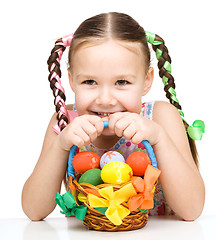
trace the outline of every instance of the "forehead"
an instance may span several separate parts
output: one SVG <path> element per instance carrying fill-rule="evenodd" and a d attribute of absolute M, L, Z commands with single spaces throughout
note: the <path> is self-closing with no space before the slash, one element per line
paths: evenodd
<path fill-rule="evenodd" d="M 116 73 L 116 74 L 128 72 L 132 74 L 136 73 L 141 67 L 145 72 L 144 59 L 143 53 L 141 47 L 139 43 L 126 42 L 122 41 L 116 41 L 110 40 L 105 42 L 101 42 L 97 45 L 95 42 L 86 44 L 77 49 L 73 55 L 72 64 L 72 71 L 78 74 L 83 71 L 87 73 L 102 72 Z"/>

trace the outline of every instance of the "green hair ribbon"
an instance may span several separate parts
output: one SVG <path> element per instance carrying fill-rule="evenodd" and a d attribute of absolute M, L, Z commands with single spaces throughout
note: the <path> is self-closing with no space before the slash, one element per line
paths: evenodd
<path fill-rule="evenodd" d="M 187 128 L 187 132 L 191 139 L 196 140 L 201 140 L 204 132 L 205 132 L 205 125 L 203 121 L 201 120 L 197 120 L 193 122 L 192 126 L 190 126 Z M 145 33 L 147 42 L 153 45 L 159 45 L 164 43 L 160 41 L 155 41 L 155 34 L 151 32 L 147 31 Z M 176 96 L 176 92 L 174 88 L 172 87 L 171 86 L 168 90 L 168 92 L 172 95 L 170 96 L 172 104 L 174 104 L 174 102 L 177 102 L 179 105 L 179 102 Z M 166 60 L 163 66 L 170 75 L 172 70 L 171 66 L 171 63 L 170 63 L 167 61 Z M 156 55 L 158 62 L 162 56 L 163 52 L 162 50 L 157 48 L 156 51 Z M 163 75 L 162 80 L 165 86 L 168 84 L 168 80 L 169 80 L 165 75 L 164 77 Z M 180 114 L 182 119 L 187 123 L 185 119 L 184 118 L 184 114 L 182 110 L 180 109 L 178 109 L 179 113 Z"/>
<path fill-rule="evenodd" d="M 192 125 L 193 126 L 189 126 L 187 129 L 187 131 L 190 137 L 195 140 L 201 140 L 203 135 L 204 132 L 205 134 L 205 125 L 203 121 L 201 120 L 195 120 Z"/>

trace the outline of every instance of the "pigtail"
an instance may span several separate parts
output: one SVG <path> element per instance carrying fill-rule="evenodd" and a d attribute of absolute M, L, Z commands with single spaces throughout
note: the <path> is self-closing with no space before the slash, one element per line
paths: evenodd
<path fill-rule="evenodd" d="M 153 33 L 149 32 L 146 31 L 146 36 L 147 42 L 151 43 L 152 45 L 153 50 L 155 51 L 158 62 L 159 74 L 160 78 L 161 77 L 164 84 L 164 90 L 166 93 L 166 97 L 169 99 L 170 103 L 176 107 L 183 121 L 187 134 L 192 154 L 193 157 L 196 165 L 198 166 L 198 155 L 195 143 L 194 139 L 195 140 L 201 140 L 203 134 L 205 130 L 205 126 L 203 121 L 199 120 L 194 121 L 194 123 L 190 127 L 184 118 L 184 114 L 182 110 L 182 108 L 176 96 L 175 85 L 174 78 L 171 73 L 172 69 L 171 68 L 171 58 L 169 55 L 169 53 L 164 41 L 161 37 Z"/>
<path fill-rule="evenodd" d="M 165 93 L 166 91 L 166 96 L 169 100 L 171 104 L 175 106 L 179 112 L 182 118 L 184 118 L 184 114 L 182 110 L 182 108 L 176 96 L 175 85 L 174 78 L 171 73 L 171 58 L 169 54 L 168 50 L 163 39 L 157 35 L 146 31 L 147 41 L 151 43 L 152 45 L 153 50 L 156 52 L 156 56 L 158 61 L 159 75 L 161 77 L 165 87 L 164 88 Z"/>
<path fill-rule="evenodd" d="M 51 52 L 51 54 L 47 62 L 48 66 L 48 69 L 50 73 L 48 77 L 48 79 L 50 83 L 50 88 L 52 89 L 54 97 L 54 104 L 56 107 L 58 125 L 61 131 L 66 127 L 68 123 L 68 119 L 66 107 L 65 102 L 66 100 L 65 91 L 61 84 L 61 77 L 60 62 L 62 55 L 68 45 L 69 47 L 71 42 L 73 34 L 66 36 L 57 40 L 54 47 Z"/>

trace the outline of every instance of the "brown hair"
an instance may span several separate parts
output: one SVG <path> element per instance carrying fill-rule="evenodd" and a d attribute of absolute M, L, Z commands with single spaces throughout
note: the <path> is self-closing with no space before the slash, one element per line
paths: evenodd
<path fill-rule="evenodd" d="M 131 17 L 125 14 L 121 13 L 113 12 L 109 12 L 111 13 L 97 15 L 84 21 L 78 28 L 75 32 L 71 44 L 69 51 L 68 58 L 69 67 L 72 65 L 71 60 L 74 52 L 83 45 L 89 43 L 97 44 L 97 42 L 105 41 L 111 39 L 119 40 L 127 42 L 134 42 L 139 43 L 144 53 L 146 67 L 149 68 L 150 64 L 150 52 L 146 38 L 145 32 L 143 28 Z"/>
<path fill-rule="evenodd" d="M 110 39 L 119 40 L 127 42 L 134 42 L 139 43 L 142 49 L 145 61 L 145 67 L 148 69 L 150 65 L 150 52 L 146 38 L 146 33 L 144 30 L 133 18 L 126 14 L 114 12 L 105 13 L 94 16 L 82 22 L 74 34 L 70 46 L 68 58 L 69 68 L 72 68 L 72 57 L 75 51 L 83 45 L 89 43 L 96 44 Z M 53 91 L 55 98 L 56 111 L 58 112 L 58 122 L 61 130 L 67 125 L 68 121 L 66 113 L 61 111 L 62 106 L 64 106 L 65 99 L 65 95 L 62 89 L 57 90 L 55 85 L 56 79 L 51 79 L 52 74 L 56 73 L 60 78 L 61 74 L 58 52 L 60 48 L 61 54 L 65 49 L 65 45 L 62 38 L 56 41 L 57 45 L 54 47 L 48 60 L 50 75 L 49 74 L 50 86 Z M 169 99 L 170 103 L 176 107 L 181 115 L 183 114 L 180 104 L 176 99 L 175 86 L 174 78 L 168 70 L 164 67 L 164 63 L 167 62 L 171 64 L 171 59 L 169 55 L 168 50 L 163 39 L 157 35 L 155 35 L 155 41 L 159 41 L 159 44 L 153 45 L 153 49 L 155 52 L 160 51 L 161 55 L 158 62 L 159 74 L 161 78 L 166 77 L 166 84 L 164 89 L 166 93 L 166 97 Z M 189 142 L 194 160 L 198 167 L 198 158 L 195 143 L 188 135 Z M 186 129 L 188 126 L 186 122 L 184 122 Z M 61 101 L 56 101 L 56 98 L 61 99 Z"/>
<path fill-rule="evenodd" d="M 160 57 L 159 62 L 158 60 L 159 75 L 161 78 L 165 77 L 166 79 L 166 83 L 164 89 L 166 93 L 166 97 L 169 99 L 170 103 L 176 107 L 182 117 L 184 117 L 184 115 L 182 111 L 182 108 L 177 99 L 175 93 L 176 95 L 175 91 L 170 91 L 170 89 L 175 89 L 175 85 L 174 78 L 169 71 L 167 71 L 164 67 L 164 65 L 166 61 L 171 64 L 171 58 L 169 55 L 168 49 L 165 45 L 165 41 L 159 36 L 155 34 L 155 41 L 162 42 L 162 44 L 154 45 L 152 45 L 153 50 L 157 53 L 157 49 L 161 50 L 162 54 Z M 195 142 L 189 135 L 187 131 L 186 131 L 191 151 L 194 161 L 197 167 L 199 166 L 198 158 L 198 154 Z M 186 130 L 188 128 L 188 124 L 183 118 L 183 122 Z"/>

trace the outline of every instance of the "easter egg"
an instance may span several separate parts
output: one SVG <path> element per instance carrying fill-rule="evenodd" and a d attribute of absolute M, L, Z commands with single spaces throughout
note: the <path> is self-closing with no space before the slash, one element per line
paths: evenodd
<path fill-rule="evenodd" d="M 79 180 L 78 183 L 88 183 L 93 185 L 96 186 L 103 183 L 103 182 L 101 178 L 101 170 L 97 168 L 92 169 L 88 170 L 83 174 L 82 175 Z"/>
<path fill-rule="evenodd" d="M 152 163 L 151 162 L 149 157 L 146 153 L 142 152 L 135 152 L 131 154 L 130 154 L 127 159 L 126 162 L 132 169 L 135 176 L 143 176 L 145 173 L 147 166 Z"/>
<path fill-rule="evenodd" d="M 91 169 L 95 168 L 99 168 L 100 164 L 100 156 L 93 152 L 89 151 L 83 151 L 85 152 L 81 152 L 75 155 L 73 159 L 73 166 L 76 171 L 81 174 L 82 174 L 88 170 Z"/>
<path fill-rule="evenodd" d="M 133 175 L 133 172 L 130 166 L 125 163 L 116 161 L 114 161 L 106 164 L 101 171 L 101 176 L 102 180 L 106 183 L 117 184 L 121 184 L 129 181 Z"/>
<path fill-rule="evenodd" d="M 117 161 L 125 163 L 125 159 L 124 158 L 119 152 L 115 151 L 109 151 L 105 153 L 104 153 L 101 158 L 100 161 L 100 165 L 101 169 L 108 163 L 110 162 Z"/>

